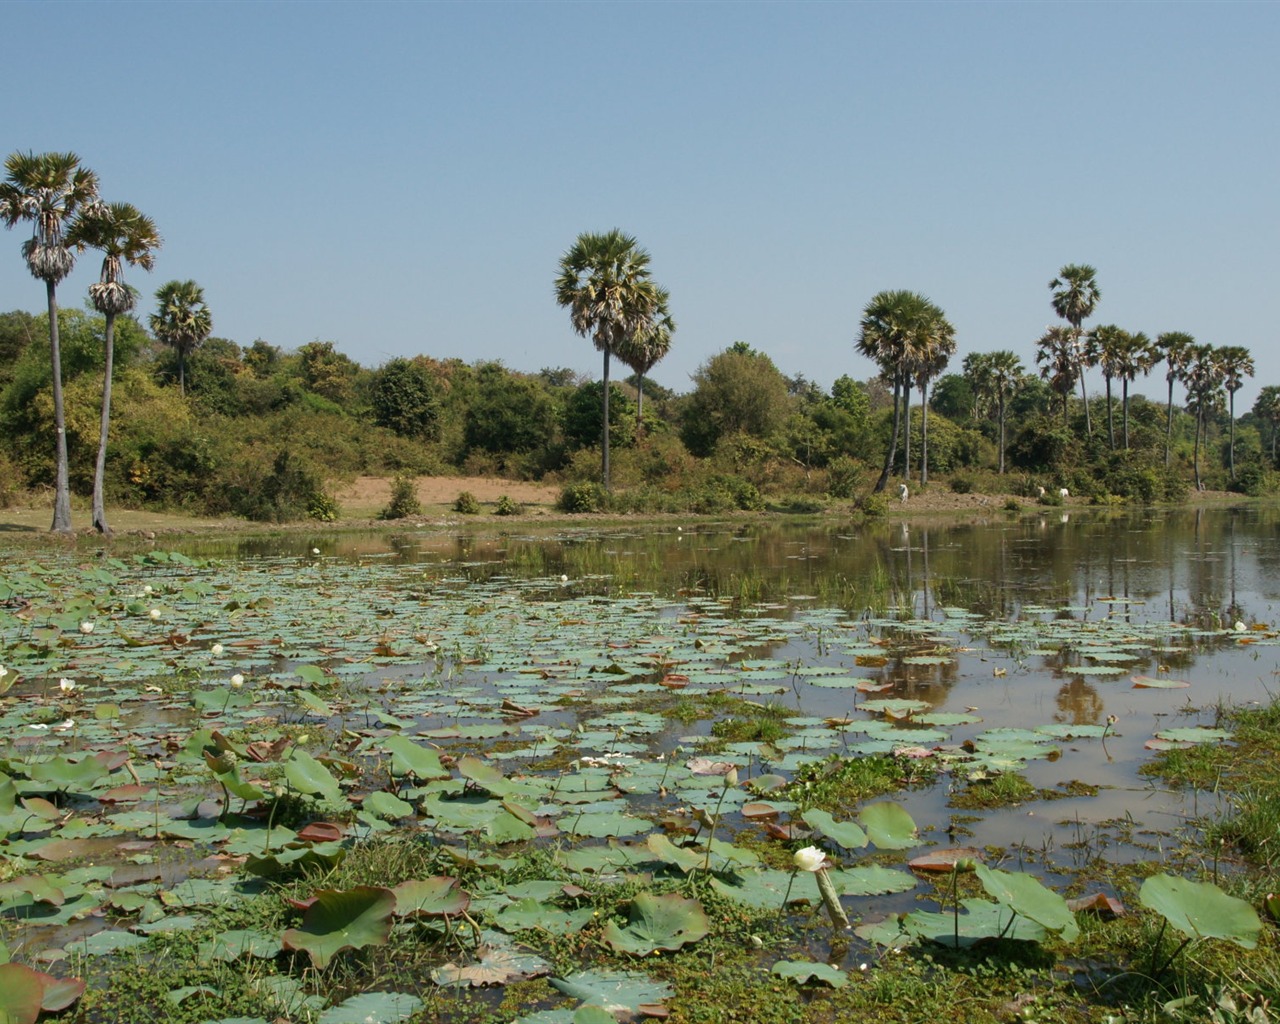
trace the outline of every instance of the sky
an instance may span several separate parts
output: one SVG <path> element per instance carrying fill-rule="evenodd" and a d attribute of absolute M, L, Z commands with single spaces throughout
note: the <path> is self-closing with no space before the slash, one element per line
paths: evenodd
<path fill-rule="evenodd" d="M 129 270 L 145 318 L 165 280 L 194 279 L 204 288 L 217 336 L 290 348 L 321 339 L 369 368 L 399 356 L 498 360 L 518 371 L 561 366 L 599 377 L 600 356 L 553 300 L 558 261 L 580 233 L 623 229 L 649 251 L 654 280 L 669 290 L 677 327 L 670 354 L 650 376 L 681 393 L 704 361 L 738 340 L 766 353 L 787 376 L 802 374 L 826 388 L 842 373 L 864 380 L 876 369 L 854 351 L 861 309 L 881 289 L 913 289 L 941 306 L 957 330 L 956 373 L 965 353 L 1010 348 L 1033 368 L 1036 340 L 1055 322 L 1048 283 L 1065 263 L 1093 264 L 1102 297 L 1090 324 L 1114 323 L 1134 332 L 1189 331 L 1199 342 L 1248 346 L 1258 371 L 1235 398 L 1239 416 L 1265 384 L 1280 384 L 1280 347 L 1269 311 L 1280 272 L 1280 3 L 398 2 L 93 2 L 5 2 L 3 151 L 75 151 L 99 176 L 104 200 L 132 202 L 155 220 L 165 241 L 153 273 Z M 0 309 L 44 310 L 44 288 L 25 271 L 22 225 L 0 235 Z M 87 253 L 58 291 L 62 305 L 81 305 L 101 262 Z M 1135 389 L 1162 400 L 1166 386 L 1160 369 Z"/>

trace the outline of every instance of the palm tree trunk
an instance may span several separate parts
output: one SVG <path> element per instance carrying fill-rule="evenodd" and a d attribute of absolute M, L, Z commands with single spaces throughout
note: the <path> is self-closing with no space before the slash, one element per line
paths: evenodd
<path fill-rule="evenodd" d="M 185 360 L 183 351 L 179 347 L 178 352 L 180 396 L 185 397 Z"/>
<path fill-rule="evenodd" d="M 1198 457 L 1199 455 L 1201 432 L 1201 426 L 1204 418 L 1201 411 L 1197 409 L 1196 428 L 1193 452 L 1193 459 L 1194 477 L 1197 491 L 1202 489 Z"/>
<path fill-rule="evenodd" d="M 880 493 L 885 489 L 895 461 L 899 428 L 900 406 L 900 378 L 895 374 L 894 381 L 893 404 L 893 417 L 890 443 L 882 471 L 873 489 L 873 493 Z"/>
<path fill-rule="evenodd" d="M 1126 377 L 1122 382 L 1122 409 L 1123 431 L 1123 446 L 1126 453 L 1129 449 L 1129 417 L 1128 394 L 1128 380 Z"/>
<path fill-rule="evenodd" d="M 1002 393 L 998 401 L 999 433 L 999 467 L 998 471 L 1002 476 L 1005 472 L 1005 450 L 1006 446 L 1005 427 L 1005 401 Z"/>
<path fill-rule="evenodd" d="M 1167 376 L 1168 383 L 1167 421 L 1166 430 L 1166 440 L 1165 463 L 1167 470 L 1171 465 L 1171 446 L 1173 415 L 1172 410 L 1174 377 L 1172 373 Z"/>
<path fill-rule="evenodd" d="M 922 487 L 928 483 L 928 410 L 927 383 L 921 385 L 922 429 L 921 452 L 921 475 L 920 482 Z"/>
<path fill-rule="evenodd" d="M 1086 432 L 1088 437 L 1092 438 L 1092 428 L 1090 408 L 1087 393 L 1087 387 L 1085 377 L 1086 367 L 1081 346 L 1082 330 L 1077 324 L 1075 328 L 1076 333 L 1075 342 L 1081 392 L 1086 421 Z"/>
<path fill-rule="evenodd" d="M 72 533 L 69 486 L 69 469 L 65 421 L 65 411 L 62 386 L 59 329 L 57 314 L 56 287 L 54 281 L 46 281 L 48 313 L 49 317 L 52 378 L 52 392 L 54 404 L 56 465 L 55 478 L 55 504 L 51 532 Z"/>
<path fill-rule="evenodd" d="M 1231 482 L 1235 482 L 1236 476 L 1234 453 L 1234 391 L 1229 391 L 1229 430 L 1230 434 L 1229 443 L 1229 469 Z"/>
<path fill-rule="evenodd" d="M 606 347 L 603 356 L 602 418 L 602 485 L 606 491 L 610 491 L 610 438 L 609 401 L 610 381 L 609 377 L 610 363 L 610 352 Z"/>
<path fill-rule="evenodd" d="M 106 521 L 104 493 L 105 466 L 108 442 L 113 371 L 114 313 L 108 311 L 105 315 L 105 326 L 104 351 L 105 365 L 99 441 L 95 469 L 92 505 L 93 526 L 103 535 L 111 535 L 112 531 Z"/>
<path fill-rule="evenodd" d="M 1104 375 L 1106 389 L 1107 415 L 1109 442 L 1110 450 L 1115 451 L 1115 437 L 1113 415 L 1112 375 L 1108 373 Z"/>
<path fill-rule="evenodd" d="M 643 374 L 639 374 L 637 381 L 637 412 L 636 429 L 637 439 L 640 437 L 643 431 L 642 411 L 643 405 Z"/>
<path fill-rule="evenodd" d="M 903 401 L 904 413 L 903 417 L 904 447 L 903 478 L 906 482 L 910 480 L 910 441 L 911 433 L 910 426 L 910 381 L 905 381 L 903 389 Z"/>

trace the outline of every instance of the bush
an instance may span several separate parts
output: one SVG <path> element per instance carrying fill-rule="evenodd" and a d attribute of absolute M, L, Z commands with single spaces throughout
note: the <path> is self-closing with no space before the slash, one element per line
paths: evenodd
<path fill-rule="evenodd" d="M 883 494 L 872 492 L 865 495 L 855 503 L 855 510 L 860 512 L 868 518 L 879 518 L 887 515 L 889 507 L 888 501 Z"/>
<path fill-rule="evenodd" d="M 308 461 L 286 448 L 278 451 L 273 460 L 269 471 L 261 472 L 261 465 L 255 460 L 242 463 L 241 485 L 231 495 L 232 511 L 253 521 L 278 523 L 304 519 L 309 511 L 324 495 L 323 483 L 318 472 Z"/>
<path fill-rule="evenodd" d="M 509 516 L 521 514 L 523 511 L 523 506 L 515 502 L 508 495 L 501 495 L 497 502 L 493 514 L 500 516 Z"/>
<path fill-rule="evenodd" d="M 864 468 L 862 463 L 847 456 L 840 456 L 831 460 L 827 468 L 826 493 L 834 498 L 849 499 L 853 497 L 864 476 Z"/>
<path fill-rule="evenodd" d="M 599 512 L 605 509 L 608 503 L 608 495 L 600 484 L 590 481 L 571 483 L 562 490 L 556 506 L 560 511 L 573 514 Z"/>
<path fill-rule="evenodd" d="M 949 485 L 952 492 L 958 494 L 967 494 L 972 492 L 974 488 L 974 482 L 972 477 L 966 476 L 955 476 L 950 481 Z"/>
<path fill-rule="evenodd" d="M 417 498 L 414 478 L 398 474 L 394 479 L 389 504 L 377 514 L 380 520 L 394 520 L 419 515 L 424 511 Z"/>
<path fill-rule="evenodd" d="M 323 522 L 334 522 L 340 517 L 340 507 L 334 497 L 327 493 L 321 492 L 314 495 L 307 509 L 307 517 Z"/>
<path fill-rule="evenodd" d="M 1004 507 L 1005 511 L 1014 512 L 1020 512 L 1022 509 L 1021 503 L 1015 498 L 1011 497 L 1005 500 Z"/>
<path fill-rule="evenodd" d="M 463 491 L 458 494 L 453 504 L 453 510 L 458 513 L 468 515 L 480 514 L 481 510 L 480 503 L 472 493 L 468 491 Z"/>

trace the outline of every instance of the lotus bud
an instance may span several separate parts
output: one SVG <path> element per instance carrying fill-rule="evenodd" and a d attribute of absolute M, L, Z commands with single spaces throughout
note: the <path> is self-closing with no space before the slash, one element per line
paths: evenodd
<path fill-rule="evenodd" d="M 724 775 L 724 784 L 726 789 L 737 786 L 738 782 L 738 773 L 736 768 L 732 768 Z"/>
<path fill-rule="evenodd" d="M 215 643 L 211 646 L 210 651 L 211 655 L 215 657 L 220 657 L 224 651 L 224 646 L 220 643 Z"/>
<path fill-rule="evenodd" d="M 232 688 L 241 688 L 244 683 L 244 676 L 238 672 L 230 677 L 230 684 Z"/>
<path fill-rule="evenodd" d="M 65 693 L 70 693 L 77 687 L 74 681 L 68 678 L 61 678 L 59 681 L 59 690 Z"/>
<path fill-rule="evenodd" d="M 91 621 L 82 621 L 79 625 L 79 629 L 82 634 L 87 635 L 93 633 L 95 627 L 95 623 Z"/>
<path fill-rule="evenodd" d="M 162 613 L 159 608 L 152 608 L 149 612 L 149 616 L 152 621 L 157 621 L 161 619 Z"/>

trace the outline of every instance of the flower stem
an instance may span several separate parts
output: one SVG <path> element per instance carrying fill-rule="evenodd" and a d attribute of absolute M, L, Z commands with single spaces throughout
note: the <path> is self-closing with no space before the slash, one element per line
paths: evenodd
<path fill-rule="evenodd" d="M 846 929 L 851 925 L 841 904 L 833 881 L 825 868 L 819 868 L 815 873 L 818 887 L 828 914 L 834 927 L 838 929 Z"/>

